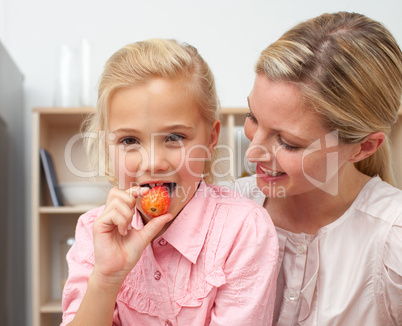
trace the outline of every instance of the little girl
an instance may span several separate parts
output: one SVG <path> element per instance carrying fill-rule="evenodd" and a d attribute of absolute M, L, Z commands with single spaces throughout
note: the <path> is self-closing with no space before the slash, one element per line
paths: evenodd
<path fill-rule="evenodd" d="M 208 66 L 194 47 L 171 40 L 154 39 L 128 45 L 117 52 L 107 62 L 100 82 L 97 111 L 90 121 L 88 129 L 92 132 L 105 131 L 105 157 L 95 150 L 99 147 L 98 142 L 89 146 L 92 155 L 106 163 L 105 170 L 117 185 L 109 192 L 106 205 L 90 211 L 80 217 L 77 226 L 75 243 L 68 254 L 69 276 L 63 292 L 63 325 L 185 325 L 271 325 L 275 292 L 278 245 L 275 229 L 265 209 L 254 203 L 216 186 L 207 185 L 213 178 L 213 151 L 218 142 L 220 127 L 217 110 L 218 104 L 213 76 Z M 140 204 L 141 196 L 154 185 L 165 185 L 171 191 L 171 204 L 167 214 L 152 218 L 143 211 Z"/>

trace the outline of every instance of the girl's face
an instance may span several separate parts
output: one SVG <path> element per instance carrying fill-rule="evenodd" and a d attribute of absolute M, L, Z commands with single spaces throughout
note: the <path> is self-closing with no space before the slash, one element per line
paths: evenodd
<path fill-rule="evenodd" d="M 218 120 L 214 122 L 212 126 L 206 123 L 201 116 L 196 101 L 191 93 L 187 89 L 183 81 L 156 78 L 143 85 L 135 87 L 117 90 L 111 98 L 108 125 L 108 138 L 109 151 L 120 188 L 127 189 L 135 185 L 174 184 L 169 212 L 174 216 L 178 214 L 192 197 L 202 177 L 204 166 L 218 140 L 220 124 Z M 140 198 L 136 206 L 141 211 Z"/>
<path fill-rule="evenodd" d="M 298 89 L 290 84 L 270 81 L 265 75 L 260 74 L 256 77 L 254 86 L 248 98 L 250 111 L 245 123 L 245 134 L 252 141 L 246 154 L 249 161 L 257 164 L 256 171 L 258 176 L 257 181 L 259 187 L 267 197 L 284 197 L 306 193 L 312 190 L 319 189 L 336 196 L 338 189 L 338 175 L 347 164 L 352 164 L 349 160 L 357 148 L 352 145 L 338 143 L 337 133 L 326 130 L 317 114 L 305 108 L 302 97 Z"/>

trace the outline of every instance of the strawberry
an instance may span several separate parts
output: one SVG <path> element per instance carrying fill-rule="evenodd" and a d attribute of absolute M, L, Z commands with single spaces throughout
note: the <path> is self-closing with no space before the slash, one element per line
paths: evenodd
<path fill-rule="evenodd" d="M 161 215 L 167 213 L 170 205 L 170 198 L 169 193 L 165 186 L 155 186 L 143 195 L 141 202 L 142 211 L 153 217 L 156 217 Z"/>

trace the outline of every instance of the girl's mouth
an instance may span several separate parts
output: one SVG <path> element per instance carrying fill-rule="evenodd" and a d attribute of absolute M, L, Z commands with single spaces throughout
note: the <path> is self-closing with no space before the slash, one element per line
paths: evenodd
<path fill-rule="evenodd" d="M 171 183 L 148 183 L 140 185 L 141 187 L 145 187 L 152 188 L 156 186 L 164 186 L 167 190 L 169 192 L 169 196 L 173 197 L 172 196 L 173 194 L 177 184 L 173 182 L 169 182 Z"/>

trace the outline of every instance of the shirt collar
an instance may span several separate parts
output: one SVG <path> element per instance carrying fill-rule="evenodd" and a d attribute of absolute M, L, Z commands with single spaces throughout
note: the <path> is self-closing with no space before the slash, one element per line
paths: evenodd
<path fill-rule="evenodd" d="M 202 179 L 198 188 L 193 197 L 176 217 L 169 227 L 157 240 L 163 238 L 168 242 L 185 257 L 194 264 L 195 264 L 203 246 L 208 229 L 215 210 L 215 203 L 213 195 L 209 195 L 211 190 Z M 134 228 L 141 229 L 144 225 L 140 214 L 138 210 L 135 210 L 132 224 Z"/>
<path fill-rule="evenodd" d="M 203 180 L 192 198 L 178 215 L 162 236 L 169 243 L 185 257 L 194 264 L 195 264 L 204 244 L 207 233 L 214 211 L 215 202 L 209 194 L 210 189 Z"/>

